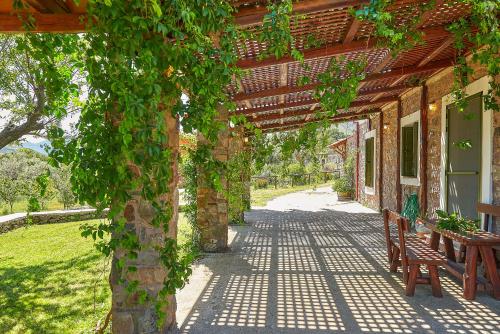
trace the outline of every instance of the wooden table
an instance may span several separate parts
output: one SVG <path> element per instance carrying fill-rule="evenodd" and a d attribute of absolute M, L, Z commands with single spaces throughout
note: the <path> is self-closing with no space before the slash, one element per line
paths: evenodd
<path fill-rule="evenodd" d="M 498 235 L 484 231 L 479 231 L 472 234 L 463 235 L 447 230 L 439 230 L 436 225 L 436 220 L 423 221 L 419 219 L 420 223 L 424 223 L 431 231 L 430 247 L 435 250 L 438 250 L 441 236 L 443 239 L 445 253 L 448 260 L 446 267 L 448 271 L 463 280 L 463 298 L 470 300 L 475 298 L 477 288 L 478 284 L 484 284 L 485 290 L 490 290 L 495 299 L 500 299 L 500 280 L 493 251 L 493 247 L 500 246 L 500 235 Z M 453 239 L 466 247 L 466 252 L 465 265 L 457 263 L 453 243 Z M 482 261 L 484 265 L 487 278 L 477 278 L 477 268 L 478 254 L 481 254 Z"/>

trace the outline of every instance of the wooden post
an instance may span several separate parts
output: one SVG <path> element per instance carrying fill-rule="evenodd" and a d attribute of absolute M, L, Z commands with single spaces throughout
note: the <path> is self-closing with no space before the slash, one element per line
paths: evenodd
<path fill-rule="evenodd" d="M 383 147 L 384 140 L 383 142 L 384 118 L 383 113 L 384 112 L 380 111 L 379 116 L 379 148 L 378 153 L 379 151 L 379 173 L 378 178 L 379 200 L 379 209 L 382 210 L 383 208 L 383 155 L 384 145 Z"/>
<path fill-rule="evenodd" d="M 396 139 L 397 152 L 396 157 L 396 200 L 397 212 L 401 212 L 402 208 L 402 198 L 401 179 L 400 177 L 401 173 L 401 169 L 400 165 L 401 161 L 401 124 L 402 106 L 402 102 L 400 97 L 398 97 L 397 112 Z"/>
<path fill-rule="evenodd" d="M 420 118 L 421 130 L 420 167 L 419 165 L 420 182 L 419 199 L 421 211 L 425 214 L 427 211 L 427 166 L 428 144 L 428 107 L 429 103 L 428 98 L 428 87 L 424 81 L 422 88 L 421 97 L 421 109 Z"/>

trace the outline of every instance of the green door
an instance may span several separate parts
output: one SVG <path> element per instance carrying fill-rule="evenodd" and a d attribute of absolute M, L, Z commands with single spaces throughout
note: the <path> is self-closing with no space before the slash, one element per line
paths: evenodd
<path fill-rule="evenodd" d="M 481 129 L 482 97 L 480 93 L 469 98 L 467 108 L 462 112 L 458 112 L 455 105 L 448 106 L 447 115 L 448 158 L 446 172 L 447 194 L 447 212 L 459 212 L 463 217 L 478 218 L 476 207 L 480 197 L 481 163 Z"/>

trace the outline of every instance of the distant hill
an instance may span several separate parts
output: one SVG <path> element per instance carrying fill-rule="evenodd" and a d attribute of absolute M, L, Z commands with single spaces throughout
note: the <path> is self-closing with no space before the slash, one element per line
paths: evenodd
<path fill-rule="evenodd" d="M 0 148 L 0 153 L 6 153 L 15 151 L 20 148 L 26 148 L 31 149 L 35 151 L 44 155 L 48 155 L 47 154 L 44 147 L 48 145 L 50 141 L 44 140 L 43 141 L 37 142 L 31 142 L 27 141 L 22 143 L 18 146 L 8 146 L 1 149 Z"/>

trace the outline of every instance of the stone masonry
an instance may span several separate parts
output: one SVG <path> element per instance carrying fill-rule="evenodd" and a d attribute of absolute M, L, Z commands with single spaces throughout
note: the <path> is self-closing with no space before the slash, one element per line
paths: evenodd
<path fill-rule="evenodd" d="M 453 80 L 453 74 L 452 69 L 446 69 L 428 79 L 426 83 L 428 90 L 428 104 L 435 104 L 435 108 L 428 110 L 427 163 L 427 214 L 432 217 L 436 209 L 440 208 L 440 198 L 441 144 L 441 98 L 451 92 Z M 397 149 L 396 127 L 397 121 L 397 103 L 391 103 L 383 108 L 384 120 L 383 132 L 384 140 L 383 161 L 384 175 L 382 184 L 383 198 L 383 206 L 392 209 L 396 209 L 397 205 L 396 201 L 397 193 L 395 181 L 396 175 L 399 171 L 396 169 Z M 379 115 L 373 115 L 370 121 L 360 121 L 360 145 L 359 150 L 360 154 L 359 174 L 360 182 L 360 202 L 374 209 L 378 209 L 377 200 L 378 196 L 377 189 L 375 195 L 364 194 L 364 134 L 371 128 L 379 129 L 378 123 Z M 493 117 L 492 160 L 492 191 L 494 204 L 500 204 L 500 113 L 494 113 Z M 402 108 L 401 113 L 402 117 L 406 116 L 421 109 L 421 101 L 422 87 L 418 86 L 401 95 Z M 405 197 L 412 193 L 419 193 L 421 186 L 406 185 L 401 186 L 402 194 L 401 199 L 404 204 Z M 470 83 L 485 76 L 486 70 L 476 65 L 472 65 L 474 72 L 470 79 Z M 349 151 L 355 151 L 354 136 L 350 140 Z M 497 231 L 500 231 L 500 226 L 497 225 Z M 379 142 L 377 133 L 377 146 Z M 378 150 L 377 160 L 380 156 Z"/>
<path fill-rule="evenodd" d="M 131 200 L 127 203 L 123 216 L 127 220 L 126 229 L 135 232 L 141 247 L 136 259 L 126 259 L 128 264 L 136 266 L 137 271 L 125 273 L 116 266 L 117 262 L 125 256 L 125 251 L 118 249 L 114 252 L 112 270 L 110 276 L 110 284 L 112 288 L 112 333 L 120 334 L 165 333 L 176 326 L 175 312 L 176 308 L 175 296 L 171 295 L 166 297 L 167 304 L 162 310 L 166 316 L 163 325 L 159 327 L 158 317 L 155 307 L 155 301 L 166 277 L 167 273 L 161 262 L 158 247 L 163 246 L 166 237 L 176 238 L 177 232 L 178 206 L 178 191 L 177 187 L 178 177 L 177 165 L 179 141 L 179 128 L 178 121 L 172 117 L 169 113 L 165 113 L 168 135 L 168 147 L 172 152 L 172 162 L 173 176 L 169 185 L 169 192 L 160 198 L 173 206 L 173 213 L 170 221 L 168 235 L 160 228 L 154 228 L 151 223 L 154 213 L 152 204 L 141 199 L 139 194 L 135 194 Z M 138 293 L 128 294 L 125 287 L 132 281 L 138 281 L 140 290 L 146 291 L 151 300 L 140 304 Z M 120 279 L 124 279 L 124 283 L 120 283 Z"/>
<path fill-rule="evenodd" d="M 95 209 L 75 209 L 73 210 L 63 210 L 39 212 L 32 212 L 29 217 L 29 221 L 26 213 L 16 213 L 0 217 L 0 234 L 5 233 L 14 229 L 25 226 L 29 224 L 35 225 L 63 223 L 96 219 L 103 219 L 107 217 L 108 211 L 107 209 L 98 214 Z"/>
<path fill-rule="evenodd" d="M 207 185 L 206 179 L 201 171 L 198 178 L 197 201 L 197 221 L 200 232 L 200 244 L 203 251 L 208 252 L 221 252 L 227 250 L 228 240 L 228 203 L 224 194 L 219 192 Z M 229 132 L 228 128 L 219 132 L 218 141 L 214 149 L 213 153 L 216 159 L 225 162 L 228 160 Z M 223 122 L 227 123 L 228 115 L 227 111 L 221 110 L 219 114 L 219 120 Z M 197 138 L 199 143 L 204 143 L 207 141 L 201 135 Z M 227 181 L 223 177 L 222 184 L 223 188 L 227 188 Z"/>

